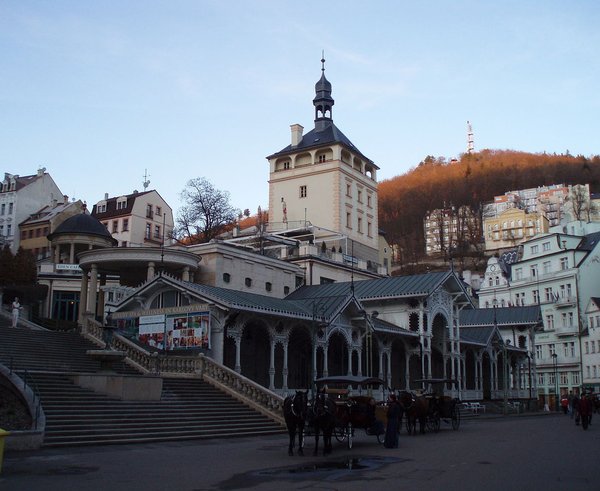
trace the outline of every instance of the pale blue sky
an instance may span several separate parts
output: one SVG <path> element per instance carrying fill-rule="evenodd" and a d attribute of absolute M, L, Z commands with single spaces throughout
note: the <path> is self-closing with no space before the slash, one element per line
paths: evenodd
<path fill-rule="evenodd" d="M 333 120 L 352 142 L 380 167 L 379 180 L 404 173 L 429 154 L 453 158 L 466 150 L 466 120 L 473 122 L 476 150 L 485 148 L 592 155 L 599 153 L 600 119 L 600 4 L 596 1 L 400 1 L 170 0 L 40 1 L 0 0 L 0 170 L 26 176 L 44 165 L 65 194 L 95 204 L 106 192 L 113 196 L 141 190 L 145 168 L 152 184 L 177 212 L 180 192 L 188 179 L 204 176 L 220 189 L 230 191 L 233 206 L 253 211 L 268 204 L 268 156 L 290 143 L 290 124 L 298 123 L 312 130 L 314 85 L 320 76 L 321 49 L 325 51 L 327 79 L 333 84 Z"/>

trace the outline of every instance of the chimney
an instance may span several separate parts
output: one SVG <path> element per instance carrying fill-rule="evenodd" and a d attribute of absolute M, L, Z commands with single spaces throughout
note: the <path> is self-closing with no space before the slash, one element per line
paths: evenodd
<path fill-rule="evenodd" d="M 299 124 L 294 124 L 290 126 L 291 130 L 291 143 L 292 147 L 298 146 L 297 145 L 302 141 L 303 131 L 304 127 Z"/>
<path fill-rule="evenodd" d="M 43 176 L 46 170 L 46 168 L 44 167 L 42 167 L 37 170 L 37 176 L 39 177 Z"/>
<path fill-rule="evenodd" d="M 108 200 L 109 196 L 109 194 L 107 193 L 105 193 L 104 198 L 104 200 Z"/>
<path fill-rule="evenodd" d="M 69 199 L 67 195 L 63 195 L 63 202 L 64 204 L 68 204 L 69 200 Z"/>

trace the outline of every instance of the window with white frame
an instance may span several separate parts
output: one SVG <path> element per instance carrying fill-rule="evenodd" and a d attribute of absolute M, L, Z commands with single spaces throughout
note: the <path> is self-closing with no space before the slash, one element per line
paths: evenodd
<path fill-rule="evenodd" d="M 585 354 L 589 354 L 589 343 L 590 342 L 586 341 L 584 343 L 584 348 Z"/>
<path fill-rule="evenodd" d="M 538 385 L 540 386 L 544 386 L 545 384 L 545 373 L 542 373 L 538 372 Z"/>
<path fill-rule="evenodd" d="M 562 257 L 560 260 L 560 268 L 561 270 L 565 270 L 568 269 L 568 258 L 566 257 Z"/>
<path fill-rule="evenodd" d="M 516 268 L 515 271 L 515 279 L 518 280 L 522 280 L 523 278 L 523 273 L 522 268 Z"/>
<path fill-rule="evenodd" d="M 576 386 L 580 384 L 580 378 L 579 371 L 573 371 L 575 372 L 571 372 L 571 377 L 572 383 L 575 387 Z"/>
<path fill-rule="evenodd" d="M 299 189 L 299 197 L 302 198 L 306 198 L 307 196 L 307 186 L 305 185 L 301 185 Z"/>
<path fill-rule="evenodd" d="M 549 349 L 549 354 L 551 358 L 554 354 L 556 354 L 555 344 L 552 343 L 548 345 Z"/>
<path fill-rule="evenodd" d="M 536 359 L 539 360 L 542 358 L 543 352 L 542 345 L 536 345 L 535 347 L 536 355 Z"/>
<path fill-rule="evenodd" d="M 539 252 L 539 248 L 538 245 L 535 245 L 531 246 L 531 253 L 533 254 L 537 254 Z"/>
<path fill-rule="evenodd" d="M 552 314 L 547 314 L 546 317 L 546 327 L 550 330 L 554 329 L 554 315 Z"/>
<path fill-rule="evenodd" d="M 530 268 L 530 276 L 533 278 L 537 277 L 537 265 L 531 265 Z"/>
<path fill-rule="evenodd" d="M 563 385 L 568 385 L 569 381 L 569 376 L 568 372 L 561 372 L 560 375 L 560 384 Z"/>
<path fill-rule="evenodd" d="M 549 302 L 554 300 L 552 287 L 548 287 L 544 288 L 545 301 Z"/>
<path fill-rule="evenodd" d="M 550 386 L 554 386 L 556 385 L 556 381 L 554 372 L 550 372 L 549 374 L 548 372 L 548 381 Z"/>
<path fill-rule="evenodd" d="M 543 251 L 549 251 L 550 249 L 550 242 L 544 242 L 542 245 Z"/>
<path fill-rule="evenodd" d="M 539 303 L 539 292 L 538 290 L 535 290 L 532 292 L 533 296 L 533 303 L 535 303 L 535 304 Z"/>
<path fill-rule="evenodd" d="M 551 271 L 551 263 L 550 261 L 546 261 L 544 262 L 543 263 L 543 274 L 549 274 Z"/>

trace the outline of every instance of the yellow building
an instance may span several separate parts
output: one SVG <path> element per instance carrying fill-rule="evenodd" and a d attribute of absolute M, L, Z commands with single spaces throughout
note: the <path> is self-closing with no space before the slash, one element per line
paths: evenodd
<path fill-rule="evenodd" d="M 547 233 L 549 229 L 549 223 L 547 218 L 538 212 L 528 213 L 524 210 L 517 208 L 509 208 L 496 217 L 488 218 L 484 218 L 484 229 L 486 251 L 512 248 L 542 233 Z"/>

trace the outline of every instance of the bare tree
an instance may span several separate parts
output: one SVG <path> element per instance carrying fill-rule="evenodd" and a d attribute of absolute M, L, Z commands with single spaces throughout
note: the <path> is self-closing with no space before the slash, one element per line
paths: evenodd
<path fill-rule="evenodd" d="M 593 207 L 590 200 L 589 187 L 585 185 L 574 185 L 569 187 L 569 193 L 566 199 L 571 205 L 574 219 L 580 221 L 590 221 L 591 216 L 593 209 Z"/>
<path fill-rule="evenodd" d="M 208 242 L 223 232 L 226 228 L 234 223 L 240 211 L 235 209 L 229 202 L 230 196 L 229 192 L 216 189 L 210 182 L 202 177 L 189 180 L 184 190 L 180 194 L 183 204 L 176 219 L 173 236 L 177 241 L 191 244 L 195 244 Z"/>

